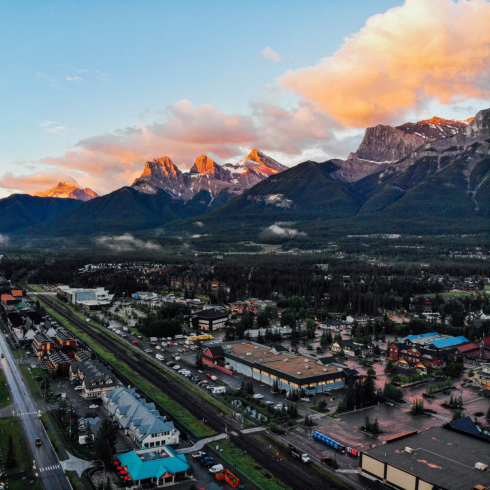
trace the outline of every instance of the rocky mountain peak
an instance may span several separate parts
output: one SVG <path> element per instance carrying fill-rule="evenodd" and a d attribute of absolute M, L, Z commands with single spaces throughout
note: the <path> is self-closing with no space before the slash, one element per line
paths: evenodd
<path fill-rule="evenodd" d="M 142 174 L 140 178 L 142 177 L 151 175 L 156 173 L 160 173 L 168 176 L 173 175 L 177 175 L 182 172 L 179 170 L 168 156 L 167 156 L 149 161 L 145 163 L 145 167 Z"/>
<path fill-rule="evenodd" d="M 472 138 L 478 138 L 482 137 L 485 138 L 490 135 L 490 109 L 486 109 L 478 112 L 475 117 L 466 127 L 464 131 L 465 136 Z"/>
<path fill-rule="evenodd" d="M 56 186 L 50 189 L 43 192 L 40 192 L 33 194 L 37 197 L 46 197 L 67 198 L 74 199 L 86 202 L 94 198 L 99 197 L 97 193 L 89 188 L 81 189 L 76 183 L 72 182 L 59 182 Z"/>
<path fill-rule="evenodd" d="M 199 173 L 203 175 L 216 174 L 217 165 L 214 161 L 205 155 L 201 155 L 196 159 L 194 164 L 192 168 L 190 169 L 190 173 Z"/>

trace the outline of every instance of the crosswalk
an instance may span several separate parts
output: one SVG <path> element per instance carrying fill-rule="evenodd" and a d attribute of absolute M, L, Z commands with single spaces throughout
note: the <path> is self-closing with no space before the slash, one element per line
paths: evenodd
<path fill-rule="evenodd" d="M 32 411 L 28 412 L 16 412 L 15 415 L 17 416 L 32 415 L 36 415 L 40 412 L 36 411 Z"/>
<path fill-rule="evenodd" d="M 56 465 L 39 468 L 39 471 L 42 472 L 53 471 L 51 470 L 61 469 L 61 465 L 59 464 Z"/>

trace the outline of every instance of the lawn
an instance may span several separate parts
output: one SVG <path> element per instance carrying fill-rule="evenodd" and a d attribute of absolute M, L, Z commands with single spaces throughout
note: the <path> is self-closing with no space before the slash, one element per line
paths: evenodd
<path fill-rule="evenodd" d="M 35 483 L 26 487 L 26 481 L 21 479 L 19 480 L 9 481 L 9 490 L 24 490 L 27 488 L 30 490 L 43 490 L 42 482 L 38 479 Z"/>
<path fill-rule="evenodd" d="M 4 376 L 3 371 L 0 370 L 0 408 L 3 408 L 11 404 L 12 402 L 10 399 L 10 395 L 6 381 Z"/>
<path fill-rule="evenodd" d="M 229 470 L 234 471 L 231 465 L 236 466 L 237 470 L 237 476 L 239 479 L 241 475 L 245 475 L 249 480 L 264 489 L 271 490 L 280 490 L 289 489 L 290 487 L 270 474 L 268 471 L 259 466 L 257 462 L 249 455 L 231 443 L 224 441 L 218 441 L 216 444 L 224 451 L 219 452 L 219 456 L 229 463 Z"/>
<path fill-rule="evenodd" d="M 216 434 L 216 432 L 200 421 L 178 403 L 170 399 L 150 383 L 144 380 L 126 364 L 120 361 L 111 353 L 102 348 L 97 342 L 87 335 L 82 332 L 53 310 L 45 305 L 47 311 L 75 334 L 81 340 L 91 347 L 94 351 L 110 363 L 134 384 L 161 406 L 173 418 L 178 421 L 183 425 L 196 437 L 208 437 Z M 216 400 L 209 398 L 209 400 L 223 411 L 225 410 Z M 108 330 L 96 325 L 99 330 L 116 338 Z M 197 387 L 189 386 L 189 390 L 197 391 Z M 152 362 L 157 366 L 157 362 Z M 176 379 L 180 379 L 173 375 Z"/>
<path fill-rule="evenodd" d="M 0 418 L 0 447 L 6 461 L 8 450 L 8 445 L 9 435 L 12 435 L 17 463 L 15 468 L 6 469 L 7 474 L 12 474 L 23 471 L 32 466 L 32 459 L 28 450 L 28 446 L 25 441 L 23 432 L 21 427 L 20 420 L 16 417 Z"/>
<path fill-rule="evenodd" d="M 28 286 L 33 290 L 39 292 L 43 292 L 45 291 L 41 286 L 33 284 L 29 284 Z"/>

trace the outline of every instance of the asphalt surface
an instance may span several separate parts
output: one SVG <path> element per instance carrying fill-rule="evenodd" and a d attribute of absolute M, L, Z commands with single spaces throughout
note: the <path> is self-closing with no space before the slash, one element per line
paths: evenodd
<path fill-rule="evenodd" d="M 8 347 L 3 332 L 0 336 L 0 350 L 5 356 L 0 362 L 13 399 L 12 415 L 18 416 L 24 429 L 24 434 L 35 464 L 35 472 L 46 490 L 59 489 L 72 490 L 68 480 L 62 469 L 57 455 L 38 416 L 38 406 L 25 383 L 22 375 L 13 355 Z M 39 448 L 35 442 L 38 437 L 42 444 Z"/>

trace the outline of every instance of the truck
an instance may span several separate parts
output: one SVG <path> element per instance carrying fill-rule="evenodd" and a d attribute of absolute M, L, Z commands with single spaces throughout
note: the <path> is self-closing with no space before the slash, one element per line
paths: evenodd
<path fill-rule="evenodd" d="M 305 452 L 299 449 L 295 446 L 293 444 L 289 444 L 289 449 L 291 456 L 300 459 L 302 463 L 306 464 L 310 464 L 312 462 L 308 454 Z"/>

